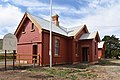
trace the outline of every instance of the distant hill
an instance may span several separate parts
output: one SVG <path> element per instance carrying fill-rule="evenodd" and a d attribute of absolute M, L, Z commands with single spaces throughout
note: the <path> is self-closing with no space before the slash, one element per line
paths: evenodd
<path fill-rule="evenodd" d="M 3 39 L 0 39 L 0 51 L 2 49 L 3 41 Z"/>

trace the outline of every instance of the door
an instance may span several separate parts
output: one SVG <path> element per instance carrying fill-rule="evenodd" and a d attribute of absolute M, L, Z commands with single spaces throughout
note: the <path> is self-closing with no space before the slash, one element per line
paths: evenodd
<path fill-rule="evenodd" d="M 89 53 L 88 49 L 89 51 L 89 47 L 83 47 L 82 50 L 82 62 L 88 62 L 88 57 Z"/>
<path fill-rule="evenodd" d="M 35 59 L 35 63 L 37 63 L 37 58 L 38 46 L 37 45 L 33 45 L 33 59 Z M 34 57 L 34 55 L 35 55 L 35 56 Z"/>

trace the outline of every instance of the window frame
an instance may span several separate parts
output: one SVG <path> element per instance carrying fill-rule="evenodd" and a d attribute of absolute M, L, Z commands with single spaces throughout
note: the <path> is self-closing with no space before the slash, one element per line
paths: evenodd
<path fill-rule="evenodd" d="M 34 23 L 32 23 L 31 30 L 31 32 L 35 31 L 35 27 Z"/>
<path fill-rule="evenodd" d="M 60 38 L 59 37 L 55 37 L 54 46 L 54 56 L 59 56 L 60 54 Z M 57 48 L 56 45 L 56 39 L 58 42 Z M 56 54 L 56 47 L 58 50 Z"/>

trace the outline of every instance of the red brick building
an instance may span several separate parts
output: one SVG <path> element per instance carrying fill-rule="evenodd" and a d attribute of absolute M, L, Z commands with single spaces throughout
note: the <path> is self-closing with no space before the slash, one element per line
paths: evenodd
<path fill-rule="evenodd" d="M 101 42 L 99 42 L 98 45 L 98 59 L 104 58 L 105 48 L 105 42 L 103 41 Z"/>
<path fill-rule="evenodd" d="M 53 22 L 52 25 L 52 53 L 53 59 L 52 57 L 53 64 L 64 64 L 68 63 L 85 62 L 93 62 L 98 60 L 98 43 L 100 40 L 98 32 L 90 33 L 89 33 L 87 28 L 86 25 L 82 25 L 77 27 L 70 28 L 66 28 L 59 25 L 58 17 L 60 16 L 56 15 L 52 17 Z M 43 19 L 39 17 L 32 15 L 28 13 L 25 13 L 18 27 L 15 32 L 15 34 L 18 40 L 17 53 L 18 54 L 39 54 L 40 56 L 40 65 L 48 65 L 49 63 L 49 28 L 50 30 L 49 24 L 50 26 L 49 21 Z M 22 57 L 23 58 L 28 58 L 32 59 L 34 57 L 27 56 L 25 57 Z M 32 60 L 27 60 L 28 63 L 32 63 Z"/>

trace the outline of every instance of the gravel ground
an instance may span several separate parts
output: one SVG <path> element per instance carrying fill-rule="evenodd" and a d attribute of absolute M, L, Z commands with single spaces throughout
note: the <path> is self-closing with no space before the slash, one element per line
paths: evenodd
<path fill-rule="evenodd" d="M 80 64 L 74 65 L 67 65 L 55 66 L 51 69 L 50 69 L 47 67 L 37 67 L 34 69 L 33 69 L 29 67 L 22 68 L 14 70 L 9 70 L 5 71 L 2 69 L 0 69 L 0 80 L 120 80 L 120 60 L 106 59 L 104 60 L 100 60 L 99 63 L 90 65 L 86 65 L 85 63 L 85 66 L 84 66 Z M 60 70 L 62 74 L 58 74 L 59 71 L 60 73 Z M 67 71 L 67 73 L 63 72 L 66 71 Z M 54 72 L 51 72 L 52 71 Z"/>

